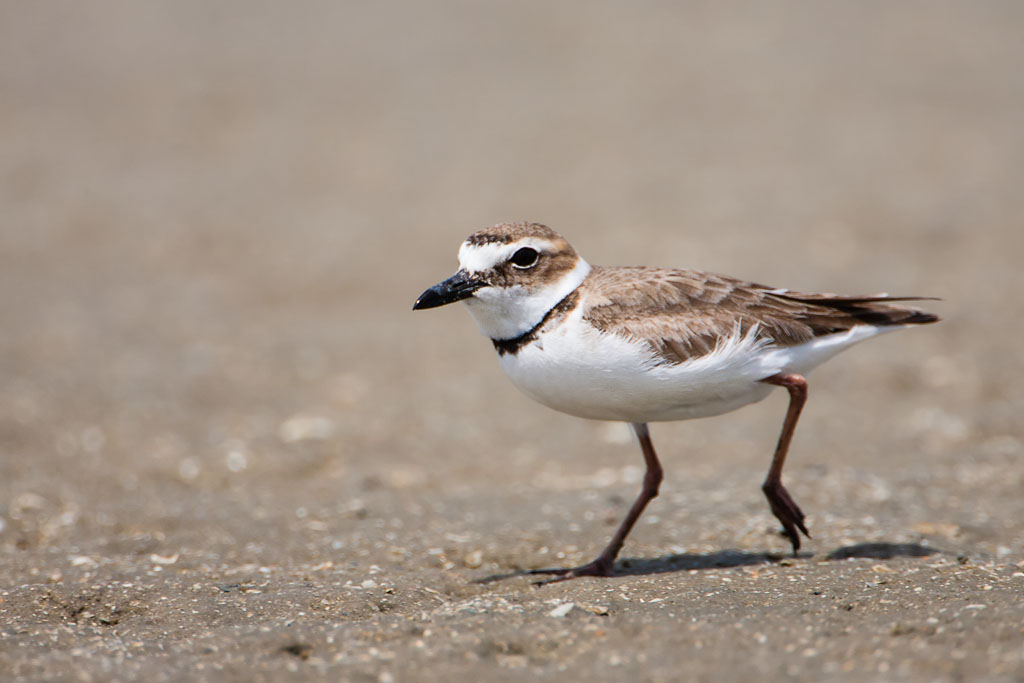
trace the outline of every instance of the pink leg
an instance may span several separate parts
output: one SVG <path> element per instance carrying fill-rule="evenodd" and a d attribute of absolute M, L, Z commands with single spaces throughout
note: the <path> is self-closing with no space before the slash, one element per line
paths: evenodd
<path fill-rule="evenodd" d="M 799 374 L 779 374 L 762 380 L 767 383 L 785 387 L 790 395 L 790 401 L 786 416 L 770 468 L 762 487 L 773 513 L 782 524 L 786 535 L 792 544 L 794 557 L 800 547 L 800 539 L 797 529 L 810 538 L 804 522 L 805 516 L 783 485 L 781 479 L 782 471 L 794 430 L 803 407 L 807 399 L 807 381 Z"/>
<path fill-rule="evenodd" d="M 659 486 L 663 477 L 663 471 L 652 444 L 646 423 L 632 423 L 631 425 L 640 443 L 646 465 L 646 470 L 641 491 L 624 520 L 611 540 L 598 557 L 590 563 L 574 568 L 545 569 L 531 570 L 527 574 L 554 574 L 555 578 L 538 583 L 543 584 L 562 581 L 582 576 L 610 576 L 613 572 L 614 561 L 621 549 L 626 538 L 648 503 L 658 495 Z"/>

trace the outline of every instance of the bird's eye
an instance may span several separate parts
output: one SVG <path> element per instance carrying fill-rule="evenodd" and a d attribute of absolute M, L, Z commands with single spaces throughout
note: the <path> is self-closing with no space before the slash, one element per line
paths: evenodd
<path fill-rule="evenodd" d="M 539 252 L 532 248 L 524 247 L 517 250 L 513 255 L 510 260 L 514 267 L 522 269 L 530 268 L 536 264 L 539 258 Z"/>

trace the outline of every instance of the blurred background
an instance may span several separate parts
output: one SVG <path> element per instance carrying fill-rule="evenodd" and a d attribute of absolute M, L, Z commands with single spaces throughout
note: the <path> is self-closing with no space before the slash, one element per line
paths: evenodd
<path fill-rule="evenodd" d="M 594 503 L 583 492 L 614 485 L 631 498 L 640 460 L 623 431 L 551 413 L 514 392 L 464 310 L 409 311 L 419 292 L 453 272 L 459 242 L 480 227 L 508 220 L 542 221 L 565 235 L 592 264 L 693 266 L 799 290 L 932 295 L 945 323 L 872 341 L 819 370 L 791 462 L 794 487 L 819 514 L 900 499 L 890 527 L 853 521 L 853 538 L 903 538 L 914 523 L 954 524 L 947 542 L 1021 549 L 1021 485 L 1024 208 L 1024 5 L 1018 2 L 713 3 L 203 2 L 0 2 L 0 541 L 11 580 L 46 564 L 31 552 L 181 552 L 208 561 L 297 562 L 330 553 L 387 563 L 387 548 L 427 546 L 445 531 L 490 537 L 486 558 L 505 564 L 503 544 L 521 558 Z M 769 545 L 770 516 L 757 491 L 786 403 L 776 396 L 767 405 L 720 419 L 655 428 L 672 487 L 699 508 L 706 490 L 737 485 L 745 493 L 723 507 L 720 527 L 665 509 L 675 523 L 639 533 L 640 552 L 657 553 L 667 540 L 697 549 Z M 858 503 L 858 475 L 894 488 Z M 571 536 L 585 547 L 602 542 L 604 527 L 594 524 Z"/>
<path fill-rule="evenodd" d="M 840 666 L 858 681 L 1020 671 L 1019 567 L 1024 567 L 1024 353 L 1024 39 L 1024 4 L 1015 0 L 870 2 L 349 2 L 0 0 L 0 670 L 35 680 L 190 679 L 312 665 L 387 683 L 382 660 L 416 677 L 427 664 L 444 680 L 491 680 L 494 663 L 544 672 L 574 662 L 581 677 L 678 681 L 679 664 L 716 682 L 782 676 L 834 681 Z M 635 494 L 643 462 L 625 427 L 560 416 L 520 396 L 501 374 L 491 346 L 459 307 L 412 313 L 419 292 L 454 272 L 459 243 L 478 228 L 513 219 L 543 222 L 564 234 L 591 264 L 687 266 L 805 291 L 931 295 L 944 323 L 876 339 L 818 369 L 787 466 L 787 486 L 808 514 L 813 537 L 796 563 L 759 565 L 788 550 L 758 490 L 786 408 L 785 395 L 718 419 L 653 426 L 667 481 L 622 555 L 651 559 L 645 575 L 532 590 L 523 579 L 480 586 L 471 579 L 517 568 L 586 562 L 601 547 Z M 610 607 L 574 611 L 571 632 L 551 611 L 551 594 Z M 867 562 L 837 563 L 867 543 L 881 544 Z"/>

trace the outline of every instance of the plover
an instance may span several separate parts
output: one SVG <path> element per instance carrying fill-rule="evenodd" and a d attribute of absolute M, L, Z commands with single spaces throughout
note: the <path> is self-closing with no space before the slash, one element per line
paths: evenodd
<path fill-rule="evenodd" d="M 523 393 L 550 408 L 583 418 L 629 422 L 639 442 L 647 466 L 641 492 L 610 542 L 594 561 L 577 567 L 533 570 L 529 573 L 554 575 L 556 581 L 581 576 L 608 576 L 626 537 L 648 503 L 657 496 L 663 472 L 649 435 L 648 423 L 715 416 L 764 399 L 775 386 L 787 389 L 790 398 L 781 433 L 762 489 L 795 554 L 800 549 L 800 532 L 809 537 L 804 514 L 783 485 L 781 476 L 790 441 L 808 393 L 804 374 L 851 345 L 880 333 L 939 320 L 936 315 L 893 303 L 930 297 L 854 296 L 796 292 L 694 270 L 641 267 L 590 266 L 562 236 L 544 225 L 523 222 L 502 224 L 475 232 L 460 246 L 458 272 L 422 293 L 412 309 L 429 309 L 462 300 L 484 335 L 491 339 L 504 372 Z"/>

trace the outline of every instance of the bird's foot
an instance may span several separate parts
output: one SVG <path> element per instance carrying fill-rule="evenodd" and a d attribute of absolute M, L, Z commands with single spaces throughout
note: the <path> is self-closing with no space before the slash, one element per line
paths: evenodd
<path fill-rule="evenodd" d="M 780 481 L 769 480 L 764 483 L 762 490 L 767 498 L 773 513 L 783 526 L 784 534 L 792 544 L 794 557 L 801 545 L 798 530 L 809 538 L 811 537 L 805 525 L 805 515 L 792 498 Z"/>
<path fill-rule="evenodd" d="M 573 568 L 547 568 L 530 570 L 524 573 L 530 575 L 553 575 L 553 578 L 535 581 L 534 585 L 541 586 L 585 576 L 607 577 L 613 575 L 614 558 L 602 556 L 589 563 Z"/>

